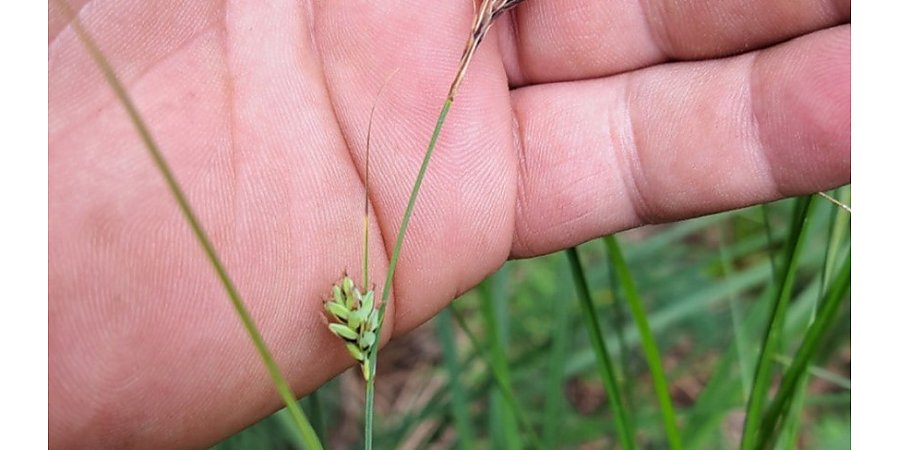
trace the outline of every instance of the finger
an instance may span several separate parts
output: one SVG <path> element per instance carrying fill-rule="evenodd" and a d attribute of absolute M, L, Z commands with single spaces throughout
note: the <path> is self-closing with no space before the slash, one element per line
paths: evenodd
<path fill-rule="evenodd" d="M 757 49 L 816 30 L 848 22 L 850 18 L 850 0 L 766 0 L 760 1 L 726 0 L 711 2 L 703 0 L 660 0 L 622 1 L 569 0 L 565 1 L 527 1 L 514 11 L 516 40 L 508 39 L 505 53 L 512 56 L 505 59 L 513 83 L 517 85 L 591 78 L 630 70 L 666 61 L 719 57 Z"/>
<path fill-rule="evenodd" d="M 370 193 L 375 214 L 383 233 L 386 258 L 392 255 L 410 192 L 471 27 L 472 7 L 468 2 L 419 2 L 388 3 L 321 2 L 316 12 L 316 34 L 335 111 L 360 173 L 364 170 L 366 135 L 370 108 L 375 107 L 371 152 Z M 394 280 L 397 332 L 404 333 L 431 317 L 451 299 L 466 291 L 504 263 L 508 257 L 515 199 L 515 159 L 508 85 L 503 68 L 496 56 L 496 41 L 491 37 L 484 42 L 472 64 L 443 129 L 408 228 Z M 384 280 L 385 272 L 373 272 L 374 280 Z M 382 84 L 387 83 L 384 95 L 375 99 Z"/>
<path fill-rule="evenodd" d="M 551 252 L 603 235 L 638 225 L 679 219 L 735 208 L 787 196 L 827 189 L 849 182 L 850 176 L 850 25 L 813 34 L 764 51 L 717 61 L 669 64 L 603 80 L 536 86 L 515 91 L 513 98 L 522 136 L 516 228 L 512 256 L 519 258 Z"/>

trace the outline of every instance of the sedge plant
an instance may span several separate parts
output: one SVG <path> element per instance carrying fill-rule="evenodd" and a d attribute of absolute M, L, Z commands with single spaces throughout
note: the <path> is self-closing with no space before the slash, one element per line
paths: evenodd
<path fill-rule="evenodd" d="M 357 361 L 366 384 L 365 447 L 373 449 L 374 395 L 379 341 L 392 282 L 415 203 L 441 130 L 475 52 L 496 18 L 523 0 L 484 0 L 478 8 L 465 49 L 436 123 L 412 189 L 391 256 L 379 303 L 370 287 L 368 271 L 368 153 L 374 107 L 371 112 L 366 142 L 365 200 L 363 220 L 363 279 L 360 285 L 344 274 L 333 288 L 324 308 L 333 320 L 328 328 L 343 341 L 349 354 Z M 778 298 L 771 307 L 768 329 L 758 361 L 743 434 L 742 448 L 770 448 L 788 420 L 797 394 L 805 383 L 816 354 L 821 348 L 825 333 L 833 326 L 849 285 L 849 253 L 831 255 L 830 274 L 822 289 L 818 314 L 810 321 L 803 342 L 793 358 L 785 358 L 787 369 L 773 398 L 767 402 L 765 390 L 773 385 L 773 362 L 777 360 L 778 338 L 786 320 L 786 312 L 805 232 L 804 227 L 809 199 L 800 201 L 792 235 L 788 239 L 784 265 L 778 273 L 776 286 L 765 294 Z M 646 421 L 637 410 L 632 412 L 619 389 L 611 357 L 624 355 L 625 338 L 639 341 L 644 350 L 661 413 L 652 417 L 656 427 L 664 430 L 670 448 L 681 448 L 683 436 L 685 448 L 698 448 L 693 443 L 702 441 L 695 432 L 710 422 L 688 417 L 687 426 L 680 427 L 668 392 L 670 388 L 663 374 L 659 352 L 650 331 L 666 320 L 643 310 L 631 275 L 616 241 L 609 237 L 606 241 L 611 271 L 617 276 L 636 324 L 634 328 L 621 333 L 620 343 L 607 350 L 590 298 L 584 270 L 575 249 L 569 252 L 579 298 L 600 374 L 611 393 L 616 429 L 622 446 L 633 449 L 636 445 L 635 430 Z M 300 440 L 307 449 L 323 447 L 273 359 L 233 283 L 144 122 L 112 68 L 63 0 L 57 0 L 71 19 L 72 26 L 99 67 L 127 113 L 219 278 L 285 404 Z M 515 360 L 507 367 L 493 341 L 487 346 L 481 346 L 456 310 L 451 309 L 463 330 L 472 342 L 476 355 L 488 361 L 488 377 L 493 379 L 532 447 L 545 447 L 523 413 L 522 402 L 511 390 L 509 371 L 515 369 Z M 456 417 L 468 416 L 460 400 L 467 396 L 462 385 L 455 382 L 453 407 Z M 474 439 L 472 430 L 462 433 L 463 448 L 470 448 Z M 725 361 L 733 362 L 736 353 L 747 353 L 746 348 L 728 352 Z M 850 207 L 832 197 L 820 194 L 848 212 Z M 709 388 L 726 389 L 729 385 L 712 383 L 719 379 L 714 377 Z"/>

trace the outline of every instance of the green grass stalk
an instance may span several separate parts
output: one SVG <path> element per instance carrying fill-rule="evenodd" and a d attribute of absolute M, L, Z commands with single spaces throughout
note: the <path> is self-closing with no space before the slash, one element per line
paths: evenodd
<path fill-rule="evenodd" d="M 436 321 L 437 334 L 441 345 L 443 358 L 448 374 L 448 382 L 450 393 L 450 404 L 458 440 L 458 447 L 464 450 L 470 450 L 474 448 L 474 433 L 471 418 L 466 403 L 467 397 L 465 388 L 462 382 L 463 372 L 458 357 L 453 331 L 451 313 L 445 310 L 438 314 Z"/>
<path fill-rule="evenodd" d="M 505 277 L 508 271 L 502 270 L 491 278 L 479 284 L 478 289 L 480 294 L 478 297 L 481 314 L 484 320 L 487 337 L 487 357 L 491 359 L 491 367 L 496 368 L 496 375 L 499 381 L 506 385 L 511 386 L 511 377 L 505 349 L 508 333 L 508 323 L 505 319 L 506 309 L 501 305 L 505 299 L 496 293 L 504 291 L 498 277 Z M 509 402 L 504 402 L 497 390 L 490 393 L 490 421 L 494 426 L 491 433 L 492 447 L 513 450 L 522 449 L 522 444 L 516 425 L 515 414 Z"/>
<path fill-rule="evenodd" d="M 372 450 L 374 411 L 374 383 L 377 370 L 377 354 L 387 305 L 394 275 L 412 212 L 439 136 L 452 104 L 452 99 L 448 98 L 444 103 L 432 134 L 431 138 L 411 192 L 392 253 L 381 297 L 381 302 L 379 306 L 379 326 L 376 332 L 376 336 L 371 357 L 372 373 L 366 384 L 365 423 L 365 450 Z"/>
<path fill-rule="evenodd" d="M 843 304 L 850 285 L 851 257 L 847 254 L 826 295 L 822 309 L 814 322 L 807 332 L 802 343 L 784 377 L 774 398 L 762 419 L 760 430 L 755 449 L 764 449 L 777 434 L 778 423 L 788 411 L 790 400 L 808 370 L 813 358 L 822 347 L 826 333 L 834 323 Z"/>
<path fill-rule="evenodd" d="M 745 331 L 745 321 L 736 297 L 736 293 L 730 293 L 727 297 L 737 354 L 738 366 L 741 382 L 741 389 L 745 401 L 749 399 L 752 374 L 749 348 L 751 347 Z M 720 244 L 718 245 L 723 277 L 727 280 L 731 278 L 734 272 L 733 259 L 728 245 L 725 245 L 726 235 L 724 223 L 719 223 L 716 228 L 719 234 Z"/>
<path fill-rule="evenodd" d="M 488 365 L 494 380 L 516 419 L 531 441 L 534 448 L 545 449 L 540 439 L 534 429 L 528 421 L 523 412 L 524 410 L 519 403 L 509 384 L 507 379 L 502 377 L 501 373 L 501 369 L 496 366 L 494 359 L 490 357 L 489 352 L 480 344 L 472 331 L 468 326 L 461 314 L 451 304 L 450 309 L 454 318 L 469 340 L 475 351 Z"/>
<path fill-rule="evenodd" d="M 660 354 L 652 333 L 645 310 L 639 297 L 634 279 L 631 275 L 617 241 L 614 236 L 606 236 L 604 240 L 613 266 L 619 279 L 639 332 L 642 344 L 659 404 L 663 421 L 668 444 L 671 450 L 678 450 L 682 449 L 681 438 L 678 430 L 677 419 L 669 391 Z"/>
<path fill-rule="evenodd" d="M 469 65 L 479 45 L 495 19 L 503 12 L 512 8 L 523 0 L 485 0 L 475 18 L 470 36 L 447 95 L 439 114 L 410 195 L 392 252 L 379 307 L 379 326 L 376 331 L 371 358 L 372 372 L 366 384 L 366 393 L 365 420 L 366 424 L 365 439 L 365 450 L 371 450 L 374 418 L 374 381 L 377 370 L 377 355 L 386 308 L 394 275 L 408 226 L 420 188 L 445 121 Z"/>
<path fill-rule="evenodd" d="M 571 351 L 572 330 L 569 325 L 570 309 L 564 306 L 555 307 L 555 313 L 553 330 L 549 345 L 549 358 L 545 384 L 544 407 L 544 412 L 541 426 L 544 446 L 551 449 L 559 447 L 560 430 L 564 416 L 563 411 L 565 376 L 565 367 L 566 359 Z M 567 292 L 560 297 L 568 297 L 571 295 Z"/>
<path fill-rule="evenodd" d="M 742 434 L 741 450 L 755 449 L 767 393 L 772 377 L 774 358 L 776 352 L 798 268 L 801 251 L 808 230 L 811 196 L 797 198 L 796 207 L 784 263 L 780 269 L 777 295 L 772 307 L 761 350 L 758 356 L 750 398 L 748 402 Z"/>
<path fill-rule="evenodd" d="M 151 158 L 163 177 L 166 184 L 228 295 L 234 309 L 253 343 L 294 421 L 304 443 L 308 449 L 323 449 L 309 421 L 304 414 L 271 354 L 208 236 L 192 209 L 189 202 L 139 112 L 113 69 L 92 38 L 66 2 L 58 0 L 59 5 L 71 21 L 73 29 L 101 71 L 131 120 Z"/>
<path fill-rule="evenodd" d="M 591 300 L 590 292 L 577 249 L 573 247 L 566 250 L 566 254 L 570 265 L 582 314 L 595 354 L 599 373 L 605 386 L 612 410 L 616 430 L 619 436 L 620 445 L 627 450 L 636 448 L 636 442 L 634 428 L 628 411 L 624 404 L 610 356 L 604 339 L 602 330 Z"/>

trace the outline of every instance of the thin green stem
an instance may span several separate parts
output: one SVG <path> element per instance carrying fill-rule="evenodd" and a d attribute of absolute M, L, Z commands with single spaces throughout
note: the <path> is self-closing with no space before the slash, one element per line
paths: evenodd
<path fill-rule="evenodd" d="M 373 350 L 371 362 L 373 368 L 373 372 L 366 382 L 365 415 L 364 419 L 365 421 L 365 450 L 372 450 L 373 446 L 374 426 L 374 387 L 375 373 L 377 350 Z"/>
<path fill-rule="evenodd" d="M 741 446 L 741 450 L 748 450 L 756 447 L 757 438 L 762 414 L 772 374 L 773 360 L 781 334 L 781 329 L 784 322 L 799 262 L 799 256 L 808 228 L 809 209 L 811 197 L 805 197 L 798 199 L 784 263 L 779 270 L 778 294 L 773 303 L 762 347 L 757 360 L 754 379 L 743 428 Z"/>
<path fill-rule="evenodd" d="M 831 328 L 844 301 L 850 285 L 851 259 L 848 253 L 826 295 L 823 307 L 807 333 L 792 363 L 787 371 L 771 404 L 763 417 L 754 449 L 764 449 L 773 437 L 777 435 L 776 430 L 778 423 L 788 412 L 790 400 L 807 371 L 813 358 L 821 348 L 824 341 L 825 333 Z"/>
<path fill-rule="evenodd" d="M 162 175 L 168 187 L 190 227 L 226 291 L 234 309 L 252 341 L 272 379 L 278 392 L 284 401 L 306 446 L 311 449 L 321 449 L 322 446 L 313 428 L 295 399 L 294 395 L 273 358 L 238 292 L 201 224 L 192 209 L 184 193 L 139 112 L 111 66 L 67 3 L 62 0 L 57 1 L 70 19 L 73 29 L 101 71 L 130 118 L 154 163 Z"/>
<path fill-rule="evenodd" d="M 365 436 L 365 450 L 372 450 L 372 444 L 374 409 L 374 381 L 377 370 L 377 354 L 387 305 L 394 275 L 412 212 L 440 133 L 453 102 L 448 98 L 444 103 L 439 115 L 422 163 L 420 167 L 398 232 L 397 239 L 393 248 L 391 258 L 382 293 L 379 309 L 379 325 L 376 331 L 371 358 L 372 373 L 367 382 L 366 390 L 365 419 L 366 423 Z"/>
<path fill-rule="evenodd" d="M 502 283 L 509 271 L 501 270 L 493 276 L 479 284 L 479 305 L 482 317 L 485 323 L 485 329 L 487 353 L 486 357 L 490 358 L 492 367 L 496 368 L 496 375 L 499 381 L 509 386 L 512 384 L 509 366 L 506 356 L 506 343 L 508 336 L 508 323 L 505 319 L 506 312 L 505 303 L 506 298 L 500 294 L 505 290 Z M 515 414 L 509 402 L 503 402 L 496 392 L 491 392 L 490 411 L 495 426 L 490 436 L 497 441 L 492 442 L 492 447 L 516 450 L 523 448 L 516 424 Z"/>
<path fill-rule="evenodd" d="M 613 366 L 604 339 L 602 330 L 591 300 L 590 292 L 577 249 L 573 247 L 566 250 L 566 254 L 571 267 L 571 272 L 574 279 L 578 299 L 596 357 L 597 366 L 602 380 L 606 388 L 612 409 L 616 429 L 619 436 L 621 446 L 625 449 L 636 449 L 636 442 L 634 429 L 627 409 L 624 404 Z"/>
<path fill-rule="evenodd" d="M 570 342 L 572 331 L 569 325 L 570 309 L 564 306 L 560 306 L 555 309 L 555 317 L 552 336 L 550 342 L 549 368 L 546 374 L 546 383 L 543 417 L 541 427 L 543 435 L 543 443 L 546 448 L 559 448 L 560 429 L 563 422 L 564 400 L 564 388 L 566 379 L 565 368 L 566 360 L 572 351 Z M 564 298 L 569 296 L 568 289 L 563 287 L 565 293 L 561 295 Z"/>
<path fill-rule="evenodd" d="M 494 380 L 497 384 L 503 397 L 509 406 L 515 417 L 527 434 L 535 448 L 542 449 L 544 448 L 541 440 L 531 425 L 524 416 L 522 408 L 516 399 L 516 397 L 506 379 L 501 376 L 501 369 L 496 366 L 496 362 L 489 356 L 488 350 L 481 346 L 471 329 L 469 328 L 461 314 L 451 305 L 449 307 L 455 319 L 473 346 L 475 350 L 487 363 L 491 370 Z"/>
<path fill-rule="evenodd" d="M 682 446 L 677 424 L 677 419 L 669 391 L 659 351 L 652 334 L 647 316 L 637 292 L 636 285 L 625 262 L 624 257 L 616 240 L 613 236 L 606 236 L 604 240 L 612 263 L 621 282 L 625 297 L 632 311 L 633 316 L 640 335 L 642 344 L 661 411 L 668 443 L 671 450 L 680 450 Z"/>
<path fill-rule="evenodd" d="M 728 293 L 727 300 L 731 317 L 734 336 L 734 340 L 738 357 L 738 370 L 740 375 L 742 392 L 745 402 L 749 397 L 750 387 L 752 375 L 751 372 L 751 366 L 749 362 L 748 340 L 746 336 L 744 317 L 740 310 L 735 293 Z M 725 231 L 725 223 L 723 222 L 718 224 L 717 229 L 720 240 L 718 247 L 723 277 L 727 280 L 731 278 L 734 271 L 733 266 L 732 257 L 729 247 L 726 243 L 727 235 Z"/>
<path fill-rule="evenodd" d="M 438 117 L 406 207 L 392 252 L 379 307 L 379 325 L 376 331 L 371 358 L 371 371 L 367 384 L 365 413 L 366 421 L 366 449 L 371 450 L 372 432 L 372 421 L 374 406 L 374 380 L 377 369 L 377 356 L 386 308 L 389 297 L 395 271 L 408 226 L 418 194 L 439 136 L 467 68 L 482 37 L 486 33 L 494 19 L 502 12 L 515 6 L 519 1 L 512 1 L 502 3 L 502 9 L 493 11 L 487 6 L 494 3 L 485 2 L 482 6 L 481 13 L 476 19 L 475 24 L 479 23 L 479 17 L 487 22 L 480 29 L 473 24 L 473 33 L 467 44 L 458 68 Z M 365 172 L 368 181 L 368 161 Z"/>
<path fill-rule="evenodd" d="M 445 121 L 453 102 L 449 97 L 444 103 L 439 115 L 422 163 L 420 167 L 408 201 L 393 249 L 384 287 L 382 291 L 381 302 L 381 309 L 384 309 L 389 298 L 393 278 L 399 258 L 401 249 L 405 238 L 407 228 L 412 215 L 413 209 L 439 136 Z M 381 328 L 379 327 L 378 334 L 380 334 Z"/>
<path fill-rule="evenodd" d="M 457 353 L 455 338 L 453 330 L 451 313 L 445 310 L 436 315 L 436 327 L 438 338 L 441 344 L 443 359 L 448 372 L 447 384 L 450 391 L 450 403 L 454 424 L 454 428 L 458 436 L 458 445 L 460 449 L 470 450 L 475 448 L 474 433 L 470 416 L 466 402 L 466 389 L 462 382 L 463 372 Z"/>

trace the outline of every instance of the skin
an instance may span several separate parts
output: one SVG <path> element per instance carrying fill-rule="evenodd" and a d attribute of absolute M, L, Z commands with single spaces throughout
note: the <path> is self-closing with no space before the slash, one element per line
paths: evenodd
<path fill-rule="evenodd" d="M 838 186 L 850 182 L 850 1 L 530 0 L 497 23 L 475 57 L 449 117 L 422 190 L 400 260 L 383 338 L 408 332 L 512 258 L 536 256 L 642 224 L 672 221 Z M 473 10 L 469 1 L 392 1 L 149 2 L 100 0 L 74 7 L 125 83 L 205 226 L 295 393 L 306 394 L 352 364 L 341 343 L 323 326 L 322 301 L 345 269 L 359 280 L 366 125 L 378 88 L 399 68 L 376 105 L 371 153 L 371 277 L 380 288 L 413 180 L 467 35 Z M 280 407 L 280 400 L 209 265 L 123 111 L 53 2 L 49 7 L 49 437 L 51 448 L 198 447 L 214 443 Z"/>

